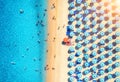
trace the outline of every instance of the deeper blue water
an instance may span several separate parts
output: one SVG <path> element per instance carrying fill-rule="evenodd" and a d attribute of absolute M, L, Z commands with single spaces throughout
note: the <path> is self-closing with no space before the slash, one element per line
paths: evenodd
<path fill-rule="evenodd" d="M 44 68 L 45 64 L 46 52 L 46 42 L 44 41 L 46 38 L 46 34 L 47 20 L 46 22 L 47 16 L 43 16 L 43 13 L 45 13 L 44 9 L 46 9 L 47 5 L 47 0 L 0 0 L 0 82 L 45 82 L 45 73 Z M 40 25 L 36 26 L 36 22 L 39 20 L 42 20 L 45 26 L 44 27 Z M 25 12 L 21 14 L 20 14 L 20 9 L 21 9 Z M 39 13 L 39 18 L 37 18 L 37 16 Z M 40 42 L 40 43 L 38 42 L 39 40 Z"/>

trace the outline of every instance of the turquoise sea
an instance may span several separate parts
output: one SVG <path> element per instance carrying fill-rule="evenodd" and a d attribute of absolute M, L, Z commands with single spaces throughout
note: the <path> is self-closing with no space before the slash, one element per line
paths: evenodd
<path fill-rule="evenodd" d="M 47 7 L 47 0 L 0 0 L 0 82 L 45 82 L 45 70 L 44 70 L 46 54 L 46 42 L 45 42 L 47 31 L 46 33 L 47 23 L 47 15 L 45 10 Z M 37 23 L 39 21 L 43 22 L 42 23 L 42 25 Z M 22 11 L 21 13 L 19 12 Z"/>

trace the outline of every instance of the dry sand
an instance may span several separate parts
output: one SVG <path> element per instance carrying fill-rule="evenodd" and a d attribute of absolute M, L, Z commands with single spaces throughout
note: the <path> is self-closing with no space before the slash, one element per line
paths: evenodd
<path fill-rule="evenodd" d="M 47 72 L 46 81 L 49 82 L 67 82 L 68 77 L 67 73 L 70 69 L 69 70 L 67 66 L 68 62 L 67 60 L 68 56 L 67 50 L 68 52 L 68 47 L 61 44 L 62 41 L 65 36 L 66 38 L 66 27 L 68 20 L 67 18 L 68 14 L 68 5 L 67 0 L 48 0 L 48 28 L 48 50 L 47 61 L 47 65 L 46 63 L 47 67 L 46 72 Z M 115 72 L 116 70 L 120 70 L 119 69 L 118 67 L 117 69 L 111 72 L 111 74 Z M 114 82 L 113 80 L 109 80 L 108 82 Z M 103 62 L 107 60 L 109 59 L 105 59 L 104 61 L 103 59 Z M 108 36 L 103 37 L 105 38 Z M 87 45 L 89 46 L 92 44 Z M 96 41 L 97 42 L 100 40 Z M 105 30 L 107 30 L 106 28 Z M 120 46 L 119 44 L 118 46 Z M 73 67 L 72 69 L 74 69 Z M 88 75 L 89 77 L 89 74 Z"/>

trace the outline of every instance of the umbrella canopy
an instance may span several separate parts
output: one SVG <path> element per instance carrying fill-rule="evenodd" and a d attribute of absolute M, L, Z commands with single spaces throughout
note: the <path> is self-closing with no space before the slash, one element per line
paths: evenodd
<path fill-rule="evenodd" d="M 82 74 L 80 73 L 78 74 L 77 75 L 77 79 L 80 79 L 82 76 Z"/>
<path fill-rule="evenodd" d="M 85 62 L 84 65 L 85 67 L 89 67 L 90 66 L 89 62 Z"/>
<path fill-rule="evenodd" d="M 120 59 L 120 55 L 115 55 L 115 59 L 118 60 Z"/>
<path fill-rule="evenodd" d="M 71 70 L 67 73 L 70 75 L 74 74 L 75 71 L 73 70 Z"/>
<path fill-rule="evenodd" d="M 98 70 L 98 74 L 101 75 L 105 74 L 104 73 L 104 71 L 105 70 L 102 69 Z"/>
<path fill-rule="evenodd" d="M 92 0 L 93 3 L 97 2 L 95 1 L 97 0 Z"/>
<path fill-rule="evenodd" d="M 91 56 L 93 57 L 97 55 L 96 51 L 92 51 Z"/>
<path fill-rule="evenodd" d="M 97 46 L 96 44 L 92 44 L 92 48 L 94 49 L 98 47 Z"/>
<path fill-rule="evenodd" d="M 112 79 L 112 74 L 108 74 L 107 78 L 110 79 Z"/>
<path fill-rule="evenodd" d="M 95 73 L 93 73 L 92 76 L 93 79 L 97 78 L 98 75 Z"/>
<path fill-rule="evenodd" d="M 120 28 L 120 23 L 118 22 L 114 25 L 118 28 Z"/>
<path fill-rule="evenodd" d="M 101 62 L 99 65 L 101 68 L 105 66 L 104 62 Z"/>
<path fill-rule="evenodd" d="M 74 52 L 75 51 L 74 47 L 70 47 L 69 50 L 69 52 Z"/>
<path fill-rule="evenodd" d="M 100 42 L 101 45 L 104 45 L 105 44 L 105 40 L 103 39 L 101 39 Z"/>
<path fill-rule="evenodd" d="M 120 82 L 120 78 L 116 78 L 114 82 Z"/>
<path fill-rule="evenodd" d="M 107 68 L 108 72 L 110 72 L 114 69 L 110 66 Z"/>
<path fill-rule="evenodd" d="M 112 36 L 108 36 L 107 40 L 108 39 L 110 42 L 112 40 Z"/>
<path fill-rule="evenodd" d="M 105 34 L 105 32 L 101 31 L 100 34 L 102 36 L 106 35 Z"/>
<path fill-rule="evenodd" d="M 78 19 L 82 18 L 82 16 L 83 15 L 79 14 L 77 16 Z"/>
<path fill-rule="evenodd" d="M 70 67 L 74 66 L 74 62 L 69 62 L 68 67 Z"/>
<path fill-rule="evenodd" d="M 70 10 L 69 13 L 70 15 L 74 15 L 74 11 L 72 10 Z"/>
<path fill-rule="evenodd" d="M 82 9 L 79 5 L 77 8 L 77 11 L 81 11 Z"/>
<path fill-rule="evenodd" d="M 84 32 L 84 36 L 87 37 L 90 35 L 89 32 Z"/>
<path fill-rule="evenodd" d="M 120 32 L 116 32 L 115 34 L 118 38 L 120 36 Z"/>
<path fill-rule="evenodd" d="M 77 55 L 77 57 L 81 55 L 83 53 L 81 51 L 77 51 L 75 55 L 76 57 Z"/>
<path fill-rule="evenodd" d="M 96 66 L 94 66 L 90 69 L 94 72 L 96 72 L 97 69 Z"/>
<path fill-rule="evenodd" d="M 86 76 L 83 80 L 84 82 L 88 82 L 89 80 L 88 76 L 87 78 Z"/>
<path fill-rule="evenodd" d="M 90 19 L 87 17 L 86 17 L 82 20 L 86 22 Z"/>
<path fill-rule="evenodd" d="M 112 33 L 112 28 L 108 28 L 108 32 L 111 33 Z"/>
<path fill-rule="evenodd" d="M 82 59 L 81 58 L 77 58 L 76 63 L 76 64 L 80 64 L 82 61 Z"/>
<path fill-rule="evenodd" d="M 82 2 L 82 0 L 76 0 L 76 4 L 81 4 Z"/>
<path fill-rule="evenodd" d="M 94 19 L 92 22 L 92 25 L 96 25 L 96 21 Z"/>
<path fill-rule="evenodd" d="M 76 48 L 78 48 L 78 49 L 82 47 L 81 43 L 77 43 Z"/>
<path fill-rule="evenodd" d="M 86 24 L 84 27 L 86 30 L 90 28 L 89 25 Z"/>
<path fill-rule="evenodd" d="M 120 62 L 116 62 L 114 65 L 115 67 L 119 67 L 120 66 Z"/>
<path fill-rule="evenodd" d="M 84 48 L 84 52 L 86 52 L 90 50 L 88 49 L 90 48 L 86 47 Z"/>
<path fill-rule="evenodd" d="M 76 68 L 76 72 L 81 72 L 82 68 L 82 66 L 77 66 Z"/>
<path fill-rule="evenodd" d="M 94 6 L 92 6 L 91 10 L 94 11 L 96 11 L 96 7 Z"/>
<path fill-rule="evenodd" d="M 77 39 L 75 40 L 80 41 L 82 40 L 82 37 L 81 36 L 77 36 Z"/>
<path fill-rule="evenodd" d="M 68 82 L 73 82 L 74 80 L 74 76 L 73 78 L 72 76 L 68 78 Z"/>
<path fill-rule="evenodd" d="M 104 78 L 100 78 L 99 81 L 100 82 L 105 82 L 105 79 Z"/>
<path fill-rule="evenodd" d="M 85 14 L 89 14 L 89 10 L 85 10 L 84 12 Z"/>
<path fill-rule="evenodd" d="M 94 14 L 93 12 L 92 17 L 96 18 L 97 16 L 95 12 Z M 95 21 L 95 20 L 94 19 L 94 21 Z"/>
<path fill-rule="evenodd" d="M 109 48 L 107 49 L 112 49 L 113 48 L 113 44 L 111 43 L 109 43 L 107 47 Z"/>
<path fill-rule="evenodd" d="M 85 39 L 84 42 L 86 44 L 90 43 L 89 42 L 89 40 Z"/>
<path fill-rule="evenodd" d="M 120 76 L 120 72 L 115 72 L 115 76 L 118 77 Z"/>
<path fill-rule="evenodd" d="M 112 56 L 113 55 L 112 51 L 109 51 L 108 54 L 108 56 Z"/>
<path fill-rule="evenodd" d="M 72 18 L 71 16 L 69 19 L 70 22 L 73 22 L 74 20 L 73 16 Z"/>
<path fill-rule="evenodd" d="M 79 26 L 83 23 L 81 21 L 77 21 L 77 24 L 75 24 Z"/>
<path fill-rule="evenodd" d="M 109 64 L 113 63 L 112 59 L 110 59 L 106 62 Z"/>
<path fill-rule="evenodd" d="M 96 33 L 97 31 L 96 27 L 95 29 L 94 27 L 92 30 L 93 33 Z"/>
<path fill-rule="evenodd" d="M 104 10 L 100 10 L 100 13 L 103 14 L 104 14 Z"/>
<path fill-rule="evenodd" d="M 71 54 L 68 59 L 70 60 L 74 59 L 74 54 Z"/>
<path fill-rule="evenodd" d="M 89 59 L 89 55 L 88 54 L 84 54 L 84 59 L 87 60 Z"/>
<path fill-rule="evenodd" d="M 112 23 L 112 21 L 110 19 L 107 24 L 111 25 Z"/>
<path fill-rule="evenodd" d="M 103 55 L 101 55 L 100 58 L 102 60 L 106 57 Z"/>
<path fill-rule="evenodd" d="M 73 37 L 75 35 L 74 32 L 71 31 L 69 34 L 69 37 Z"/>
<path fill-rule="evenodd" d="M 116 40 L 115 41 L 116 44 L 120 44 L 120 40 L 118 39 Z"/>
<path fill-rule="evenodd" d="M 70 8 L 74 8 L 75 6 L 74 2 L 71 2 L 69 5 Z"/>
<path fill-rule="evenodd" d="M 98 39 L 97 38 L 96 36 L 92 36 L 92 40 L 94 41 Z"/>
<path fill-rule="evenodd" d="M 69 25 L 68 27 L 67 25 L 67 30 L 72 31 L 74 30 L 74 26 L 73 25 Z"/>
<path fill-rule="evenodd" d="M 105 48 L 100 48 L 100 52 L 104 52 L 105 50 Z"/>
<path fill-rule="evenodd" d="M 92 63 L 93 65 L 97 63 L 97 59 L 95 57 L 93 60 L 92 58 Z"/>
<path fill-rule="evenodd" d="M 82 31 L 80 28 L 77 28 L 76 33 L 80 34 Z"/>
<path fill-rule="evenodd" d="M 102 22 L 99 27 L 100 27 L 102 30 L 105 26 Z"/>
<path fill-rule="evenodd" d="M 116 52 L 120 52 L 120 48 L 118 47 L 116 47 L 115 50 Z"/>
<path fill-rule="evenodd" d="M 86 75 L 91 72 L 90 71 L 88 68 L 87 71 L 86 69 L 83 73 Z"/>
<path fill-rule="evenodd" d="M 99 18 L 102 22 L 104 20 L 104 16 L 100 16 Z"/>

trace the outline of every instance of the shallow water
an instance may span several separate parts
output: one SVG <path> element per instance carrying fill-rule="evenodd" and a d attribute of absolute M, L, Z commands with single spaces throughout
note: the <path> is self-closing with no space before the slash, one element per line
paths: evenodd
<path fill-rule="evenodd" d="M 0 82 L 45 82 L 45 72 L 44 70 L 46 53 L 45 55 L 46 47 L 46 42 L 44 41 L 46 37 L 46 30 L 45 30 L 47 26 L 46 27 L 47 20 L 46 22 L 47 16 L 43 17 L 43 13 L 45 13 L 44 9 L 47 7 L 47 1 L 43 0 L 4 0 L 0 0 Z M 36 22 L 42 19 L 45 26 L 43 27 L 40 25 L 36 26 Z M 20 10 L 21 8 L 24 12 L 20 14 Z M 38 12 L 40 15 L 40 17 L 38 19 L 37 16 Z M 40 43 L 38 42 L 39 40 L 40 42 Z"/>

